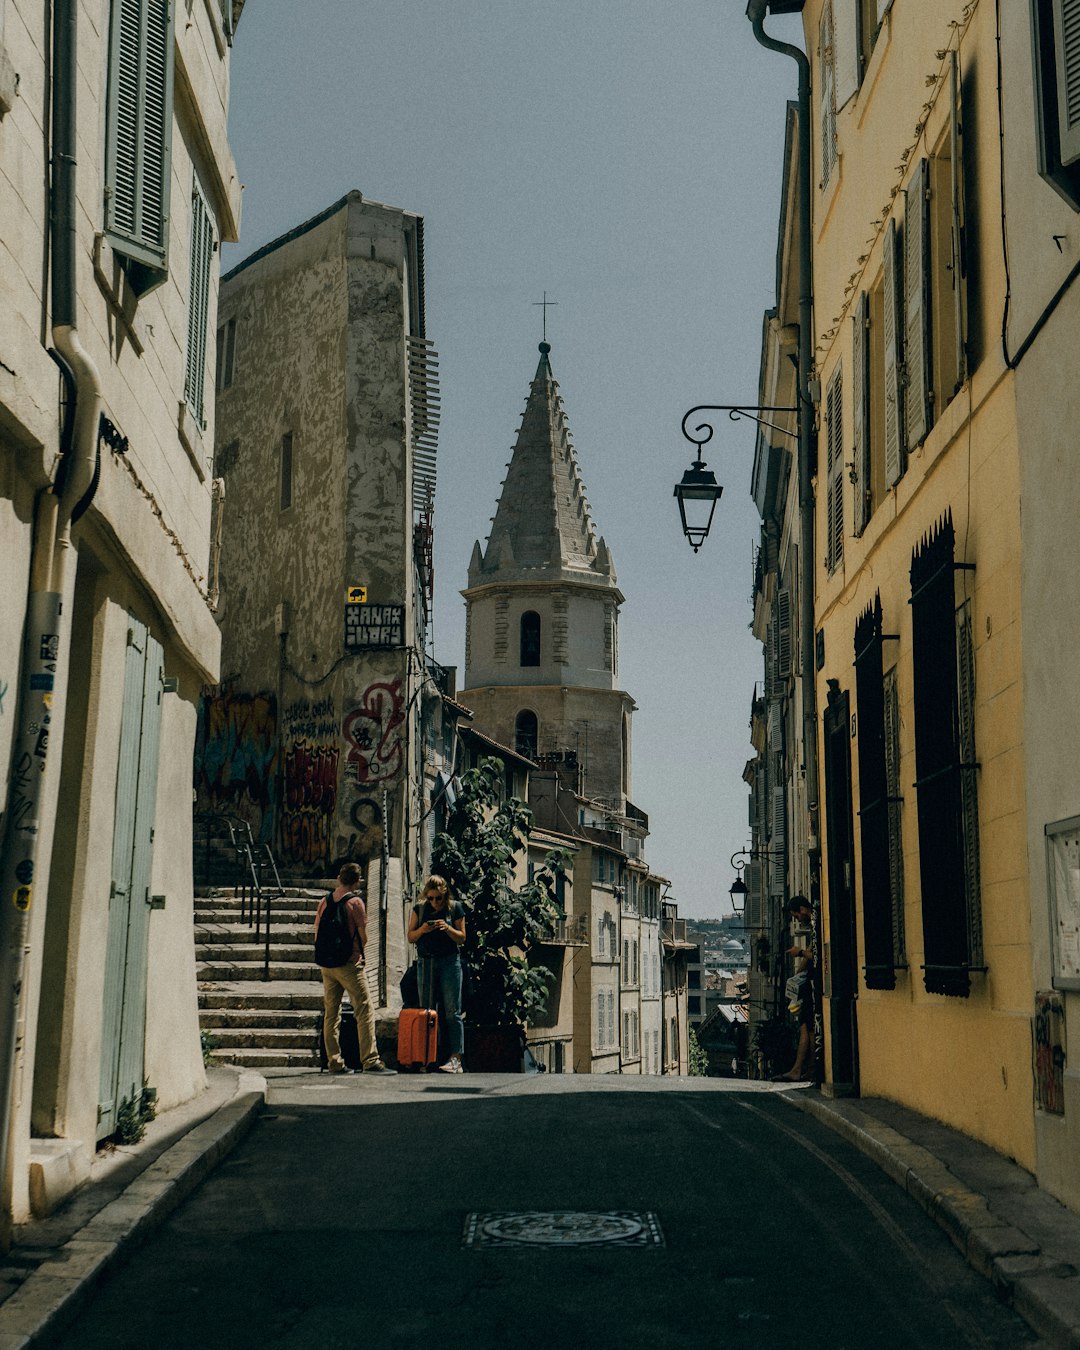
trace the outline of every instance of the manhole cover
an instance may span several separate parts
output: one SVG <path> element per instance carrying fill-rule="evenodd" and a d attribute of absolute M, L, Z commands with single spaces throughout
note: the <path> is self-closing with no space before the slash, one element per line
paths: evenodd
<path fill-rule="evenodd" d="M 602 1212 L 561 1211 L 549 1212 L 526 1211 L 513 1212 L 471 1213 L 466 1218 L 462 1244 L 467 1247 L 546 1246 L 570 1247 L 621 1246 L 629 1247 L 662 1246 L 664 1241 L 659 1223 L 654 1213 L 622 1211 Z"/>

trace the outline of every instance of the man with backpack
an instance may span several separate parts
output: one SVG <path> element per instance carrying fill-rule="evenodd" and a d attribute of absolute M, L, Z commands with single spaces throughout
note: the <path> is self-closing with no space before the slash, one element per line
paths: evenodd
<path fill-rule="evenodd" d="M 363 1073 L 388 1074 L 397 1072 L 383 1064 L 379 1057 L 375 1039 L 374 1013 L 364 974 L 364 949 L 366 938 L 366 909 L 356 890 L 360 881 L 360 866 L 350 862 L 341 867 L 336 888 L 320 901 L 315 918 L 315 959 L 321 970 L 324 995 L 323 1035 L 330 1073 L 350 1072 L 341 1056 L 340 1035 L 342 994 L 348 993 L 355 1013 Z"/>

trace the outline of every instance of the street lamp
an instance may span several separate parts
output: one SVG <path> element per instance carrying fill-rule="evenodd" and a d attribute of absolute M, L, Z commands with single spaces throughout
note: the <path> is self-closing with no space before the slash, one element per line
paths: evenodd
<path fill-rule="evenodd" d="M 690 431 L 687 424 L 690 418 L 701 412 L 725 411 L 733 422 L 744 416 L 781 434 L 793 434 L 756 416 L 757 412 L 795 412 L 796 408 L 775 406 L 751 407 L 736 405 L 697 405 L 686 413 L 682 420 L 682 432 L 685 438 L 697 447 L 698 452 L 690 468 L 685 471 L 682 480 L 674 489 L 674 496 L 678 500 L 683 531 L 695 554 L 710 532 L 714 511 L 723 489 L 701 455 L 701 448 L 712 439 L 714 428 L 708 421 L 702 421 Z"/>
<path fill-rule="evenodd" d="M 736 851 L 731 857 L 729 865 L 736 871 L 736 876 L 729 890 L 729 894 L 734 912 L 740 914 L 744 913 L 748 889 L 743 877 L 743 872 L 749 861 L 783 859 L 783 849 L 755 849 L 751 847 Z"/>

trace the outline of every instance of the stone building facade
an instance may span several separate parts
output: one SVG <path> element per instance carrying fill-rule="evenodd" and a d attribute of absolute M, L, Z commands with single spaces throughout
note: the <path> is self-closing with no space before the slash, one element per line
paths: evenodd
<path fill-rule="evenodd" d="M 219 325 L 219 414 L 215 467 L 225 490 L 220 566 L 221 681 L 205 691 L 197 761 L 198 809 L 241 817 L 291 876 L 327 877 L 347 858 L 367 866 L 368 905 L 391 917 L 379 941 L 383 971 L 405 964 L 403 898 L 420 884 L 424 741 L 421 714 L 426 694 L 439 693 L 424 653 L 431 594 L 431 541 L 438 365 L 424 329 L 423 222 L 417 215 L 370 201 L 355 191 L 253 255 L 223 278 Z"/>
<path fill-rule="evenodd" d="M 241 0 L 192 0 L 179 20 L 175 6 L 143 0 L 59 0 L 50 8 L 27 0 L 10 0 L 0 11 L 0 571 L 0 767 L 4 786 L 3 890 L 17 897 L 24 932 L 5 923 L 5 988 L 23 989 L 19 1007 L 0 1016 L 1 1091 L 11 1122 L 4 1218 L 17 1221 L 48 1210 L 88 1176 L 97 1144 L 141 1108 L 145 1083 L 165 1109 L 197 1094 L 205 1085 L 197 1018 L 192 913 L 190 768 L 200 689 L 218 678 L 219 637 L 212 613 L 210 553 L 214 404 L 212 335 L 217 302 L 217 245 L 239 234 L 240 185 L 227 140 L 230 50 Z"/>

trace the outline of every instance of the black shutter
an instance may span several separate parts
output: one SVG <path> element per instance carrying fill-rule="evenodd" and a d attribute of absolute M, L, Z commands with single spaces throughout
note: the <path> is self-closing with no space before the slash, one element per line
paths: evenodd
<path fill-rule="evenodd" d="M 910 573 L 911 588 L 917 804 L 925 959 L 924 978 L 927 992 L 966 997 L 970 990 L 968 934 L 966 912 L 958 722 L 958 697 L 954 587 L 954 531 L 950 512 L 914 551 Z"/>
<path fill-rule="evenodd" d="M 894 989 L 892 902 L 889 869 L 889 796 L 886 768 L 884 690 L 882 680 L 882 613 L 879 595 L 855 623 L 855 650 L 861 845 L 865 966 L 867 988 Z"/>

